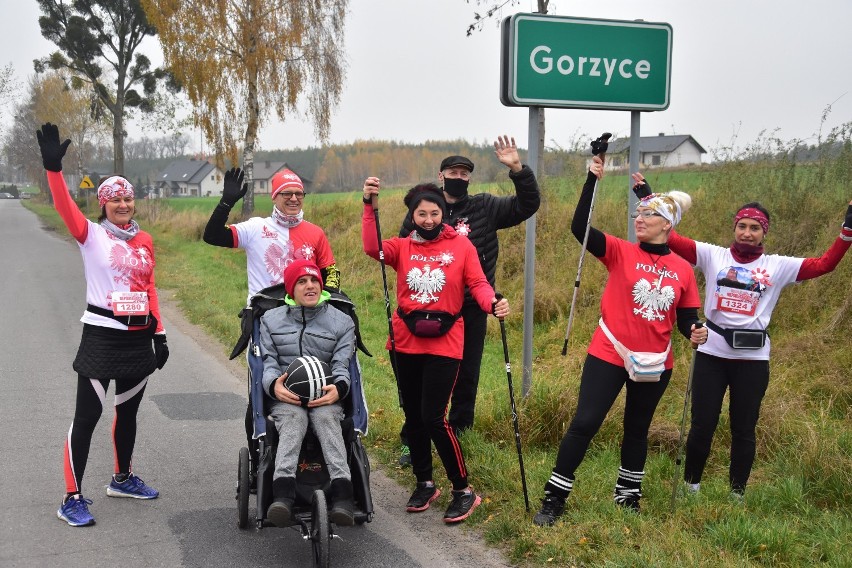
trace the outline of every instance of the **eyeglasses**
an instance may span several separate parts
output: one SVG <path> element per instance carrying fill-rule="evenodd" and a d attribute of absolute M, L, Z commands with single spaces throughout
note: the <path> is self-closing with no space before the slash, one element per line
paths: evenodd
<path fill-rule="evenodd" d="M 635 220 L 641 216 L 645 221 L 655 216 L 660 217 L 664 216 L 652 210 L 646 210 L 644 211 L 631 213 L 631 219 Z"/>
<path fill-rule="evenodd" d="M 285 201 L 289 201 L 290 199 L 295 197 L 299 201 L 303 200 L 306 194 L 305 192 L 281 192 L 277 194 L 284 197 Z"/>

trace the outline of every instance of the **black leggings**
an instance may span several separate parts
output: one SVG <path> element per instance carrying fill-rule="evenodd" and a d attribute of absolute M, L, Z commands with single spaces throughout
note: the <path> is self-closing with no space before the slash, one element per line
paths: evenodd
<path fill-rule="evenodd" d="M 405 416 L 406 429 L 411 453 L 412 469 L 418 482 L 433 480 L 431 443 L 433 443 L 455 490 L 465 489 L 468 484 L 466 466 L 461 446 L 446 417 L 449 403 L 458 374 L 460 360 L 441 356 L 397 353 L 396 362 Z"/>
<path fill-rule="evenodd" d="M 671 369 L 664 371 L 658 382 L 639 383 L 630 380 L 623 366 L 612 364 L 588 354 L 584 364 L 576 413 L 561 442 L 554 471 L 567 478 L 573 479 L 575 471 L 583 459 L 592 439 L 599 429 L 622 388 L 626 386 L 626 400 L 623 424 L 624 431 L 621 446 L 621 467 L 632 472 L 643 472 L 647 454 L 647 434 L 657 405 L 668 385 L 672 373 Z"/>
<path fill-rule="evenodd" d="M 72 494 L 81 492 L 82 481 L 86 466 L 93 433 L 102 413 L 103 407 L 110 380 L 91 379 L 78 374 L 76 407 L 73 422 L 66 439 L 64 455 L 64 471 L 67 493 Z M 137 428 L 136 417 L 147 382 L 146 377 L 138 380 L 116 380 L 115 415 L 112 432 L 114 449 L 115 473 L 129 473 L 131 469 L 131 461 L 135 443 Z"/>
<path fill-rule="evenodd" d="M 741 493 L 745 489 L 754 460 L 756 449 L 756 429 L 761 403 L 769 383 L 769 362 L 765 360 L 749 360 L 727 359 L 697 352 L 693 380 L 691 415 L 691 426 L 687 441 L 684 479 L 691 484 L 700 482 L 710 452 L 712 441 L 719 419 L 726 390 L 730 390 L 729 410 L 731 431 L 731 442 L 729 480 L 732 489 Z"/>

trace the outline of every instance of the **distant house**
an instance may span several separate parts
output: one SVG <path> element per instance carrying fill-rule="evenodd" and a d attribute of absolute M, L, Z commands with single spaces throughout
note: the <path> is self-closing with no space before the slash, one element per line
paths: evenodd
<path fill-rule="evenodd" d="M 178 160 L 171 163 L 162 171 L 157 174 L 156 179 L 152 184 L 160 197 L 194 197 L 221 196 L 223 187 L 223 174 L 221 170 L 205 160 L 192 160 Z"/>
<path fill-rule="evenodd" d="M 673 167 L 686 165 L 701 164 L 701 155 L 707 152 L 691 135 L 666 135 L 661 133 L 657 136 L 639 137 L 639 160 L 641 168 L 652 168 Z M 609 144 L 606 163 L 606 169 L 619 169 L 629 167 L 630 137 L 613 140 Z"/>
<path fill-rule="evenodd" d="M 267 195 L 271 193 L 271 188 L 270 186 L 272 177 L 278 172 L 285 169 L 289 169 L 298 175 L 302 181 L 306 192 L 309 192 L 312 184 L 312 180 L 306 177 L 284 161 L 274 161 L 267 160 L 263 161 L 255 161 L 253 166 L 254 192 L 255 195 Z"/>

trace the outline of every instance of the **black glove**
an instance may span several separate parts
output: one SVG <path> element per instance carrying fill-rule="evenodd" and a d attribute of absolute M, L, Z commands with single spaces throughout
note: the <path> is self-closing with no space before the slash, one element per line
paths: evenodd
<path fill-rule="evenodd" d="M 166 363 L 169 357 L 169 349 L 167 343 L 166 334 L 155 334 L 153 337 L 154 349 L 157 362 L 157 368 L 162 369 Z"/>
<path fill-rule="evenodd" d="M 847 211 L 843 227 L 849 230 L 852 230 L 852 205 L 848 205 Z"/>
<path fill-rule="evenodd" d="M 653 193 L 647 180 L 642 183 L 638 183 L 634 185 L 632 189 L 634 193 L 640 200 L 645 197 L 650 195 Z"/>
<path fill-rule="evenodd" d="M 240 168 L 233 168 L 224 173 L 224 184 L 222 197 L 220 202 L 229 207 L 233 207 L 238 201 L 244 197 L 248 190 L 248 183 L 243 183 L 244 173 Z"/>
<path fill-rule="evenodd" d="M 62 160 L 71 142 L 70 138 L 61 143 L 60 140 L 57 126 L 50 123 L 46 123 L 36 132 L 37 140 L 40 148 L 44 169 L 50 171 L 59 173 L 62 169 Z"/>

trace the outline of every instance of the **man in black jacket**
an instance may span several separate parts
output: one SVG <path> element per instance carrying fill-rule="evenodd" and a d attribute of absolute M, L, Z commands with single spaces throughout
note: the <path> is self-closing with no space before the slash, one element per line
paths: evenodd
<path fill-rule="evenodd" d="M 447 204 L 447 217 L 444 222 L 454 227 L 459 234 L 467 236 L 477 249 L 482 268 L 490 284 L 494 287 L 496 267 L 499 249 L 497 230 L 517 225 L 534 215 L 540 206 L 540 191 L 533 171 L 527 165 L 522 165 L 514 138 L 502 135 L 494 144 L 496 158 L 509 168 L 509 177 L 515 186 L 515 195 L 499 197 L 488 193 L 468 194 L 468 187 L 474 168 L 473 162 L 468 158 L 456 155 L 447 157 L 441 162 L 438 176 Z M 466 291 L 465 298 L 461 313 L 464 320 L 464 350 L 458 378 L 452 396 L 449 418 L 450 425 L 459 433 L 472 427 L 486 330 L 487 316 Z M 404 424 L 400 435 L 404 445 L 399 465 L 410 465 Z M 399 236 L 407 236 L 413 228 L 410 218 L 406 218 Z"/>

